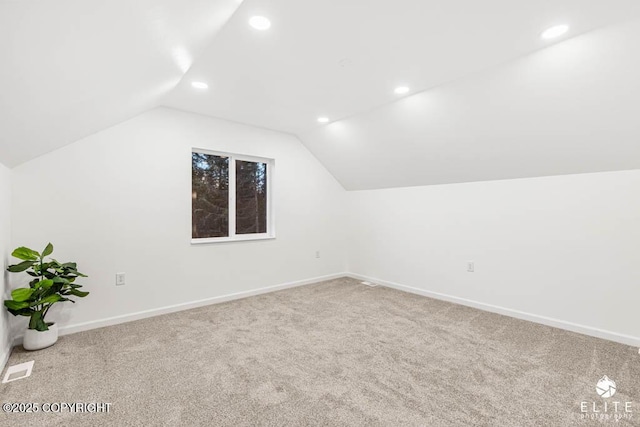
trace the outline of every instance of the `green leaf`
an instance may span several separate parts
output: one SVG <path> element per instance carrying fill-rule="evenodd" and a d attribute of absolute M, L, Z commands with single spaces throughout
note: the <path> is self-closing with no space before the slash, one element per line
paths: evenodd
<path fill-rule="evenodd" d="M 63 277 L 73 278 L 80 277 L 88 277 L 88 276 L 81 273 L 76 270 L 66 270 L 62 276 Z"/>
<path fill-rule="evenodd" d="M 59 285 L 60 289 L 67 289 L 69 286 L 70 288 L 71 282 L 67 279 L 65 279 L 57 277 L 53 279 L 55 285 Z"/>
<path fill-rule="evenodd" d="M 53 252 L 53 245 L 50 243 L 48 243 L 48 244 L 42 253 L 42 257 L 45 257 L 49 255 Z"/>
<path fill-rule="evenodd" d="M 31 307 L 32 306 L 44 304 L 52 304 L 58 302 L 62 298 L 58 293 L 51 295 L 44 298 L 38 301 L 31 303 Z"/>
<path fill-rule="evenodd" d="M 54 284 L 54 280 L 48 279 L 44 279 L 46 280 L 39 281 L 39 282 L 35 284 L 34 289 L 37 289 L 41 287 L 44 289 L 48 289 Z"/>
<path fill-rule="evenodd" d="M 39 259 L 41 255 L 37 252 L 31 249 L 24 247 L 19 247 L 12 252 L 12 256 L 19 259 L 27 261 L 35 261 Z"/>
<path fill-rule="evenodd" d="M 30 307 L 28 302 L 20 302 L 12 300 L 6 300 L 5 299 L 4 304 L 9 310 L 19 310 Z"/>
<path fill-rule="evenodd" d="M 33 310 L 28 308 L 24 308 L 24 309 L 17 310 L 9 309 L 8 310 L 12 315 L 17 316 L 24 316 L 29 317 L 32 315 L 33 311 Z"/>
<path fill-rule="evenodd" d="M 31 297 L 34 292 L 34 289 L 28 288 L 19 288 L 12 291 L 11 295 L 14 301 L 19 302 L 23 302 L 27 301 Z"/>
<path fill-rule="evenodd" d="M 80 291 L 77 289 L 70 289 L 68 292 L 68 294 L 74 295 L 80 297 L 85 297 L 90 294 L 89 293 L 89 292 Z"/>
<path fill-rule="evenodd" d="M 20 263 L 15 265 L 11 265 L 6 269 L 10 272 L 16 273 L 18 272 L 22 272 L 28 269 L 34 265 L 36 261 L 24 261 Z"/>

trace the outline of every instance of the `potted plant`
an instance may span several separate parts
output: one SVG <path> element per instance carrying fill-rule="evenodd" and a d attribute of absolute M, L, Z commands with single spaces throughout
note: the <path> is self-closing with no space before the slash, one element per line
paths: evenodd
<path fill-rule="evenodd" d="M 45 260 L 53 251 L 53 246 L 50 242 L 41 254 L 31 249 L 24 247 L 19 247 L 12 252 L 12 256 L 23 261 L 17 264 L 11 265 L 6 269 L 13 273 L 25 272 L 34 278 L 29 284 L 29 288 L 17 288 L 11 292 L 12 299 L 3 301 L 9 312 L 15 316 L 23 316 L 30 317 L 28 328 L 24 335 L 23 346 L 26 350 L 39 350 L 53 345 L 58 340 L 58 331 L 56 323 L 44 321 L 49 310 L 55 303 L 63 301 L 70 301 L 75 303 L 70 296 L 85 297 L 90 293 L 79 290 L 82 286 L 73 282 L 79 277 L 88 277 L 78 271 L 76 262 L 61 263 L 54 259 Z"/>

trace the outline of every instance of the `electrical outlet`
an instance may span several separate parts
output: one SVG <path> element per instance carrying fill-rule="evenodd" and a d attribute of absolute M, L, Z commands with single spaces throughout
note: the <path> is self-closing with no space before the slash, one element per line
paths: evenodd
<path fill-rule="evenodd" d="M 118 286 L 125 285 L 125 273 L 116 273 L 116 286 Z"/>
<path fill-rule="evenodd" d="M 475 262 L 473 261 L 468 261 L 467 264 L 467 272 L 474 272 L 475 270 Z"/>
<path fill-rule="evenodd" d="M 315 256 L 315 257 L 319 259 L 321 257 L 320 255 L 320 251 L 316 251 Z"/>

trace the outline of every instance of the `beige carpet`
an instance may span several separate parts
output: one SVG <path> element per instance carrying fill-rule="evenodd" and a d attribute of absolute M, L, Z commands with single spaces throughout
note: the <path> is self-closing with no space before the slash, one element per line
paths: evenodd
<path fill-rule="evenodd" d="M 497 426 L 640 425 L 640 357 L 635 348 L 380 287 L 368 288 L 351 279 L 341 279 L 62 337 L 54 347 L 34 353 L 14 348 L 9 365 L 35 359 L 35 368 L 31 378 L 0 386 L 1 402 L 112 402 L 109 414 L 0 414 L 1 425 L 118 426 L 333 426 Z M 632 401 L 635 413 L 630 420 L 599 422 L 580 420 L 580 401 L 603 403 L 594 386 L 604 374 L 617 382 L 617 394 L 608 401 Z"/>

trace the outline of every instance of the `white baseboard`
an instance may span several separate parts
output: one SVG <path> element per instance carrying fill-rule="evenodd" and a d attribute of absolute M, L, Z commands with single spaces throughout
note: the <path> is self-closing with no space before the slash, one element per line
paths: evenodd
<path fill-rule="evenodd" d="M 520 311 L 483 303 L 449 295 L 411 287 L 358 274 L 352 273 L 348 273 L 349 277 L 360 280 L 372 282 L 387 287 L 415 294 L 471 307 L 519 319 L 533 322 L 590 336 L 608 340 L 636 347 L 640 347 L 640 337 L 636 337 L 604 330 L 544 316 L 537 315 Z"/>
<path fill-rule="evenodd" d="M 348 276 L 348 273 L 339 273 L 292 282 L 231 294 L 163 307 L 102 319 L 86 322 L 59 327 L 59 335 L 66 335 L 98 328 L 115 325 L 142 319 L 161 315 L 230 301 L 273 292 L 339 278 Z M 13 346 L 21 345 L 23 336 L 21 335 L 14 339 Z"/>
<path fill-rule="evenodd" d="M 249 297 L 253 296 L 344 277 L 350 277 L 360 280 L 372 282 L 383 286 L 440 300 L 446 301 L 516 318 L 620 343 L 640 348 L 640 337 L 626 335 L 565 321 L 506 308 L 435 292 L 429 291 L 354 273 L 340 273 L 329 275 L 236 293 L 179 304 L 103 319 L 64 326 L 59 329 L 60 336 L 133 321 L 156 316 Z M 11 348 L 0 356 L 0 373 L 5 366 L 11 352 Z M 14 346 L 22 344 L 22 336 L 17 336 L 13 342 Z"/>

